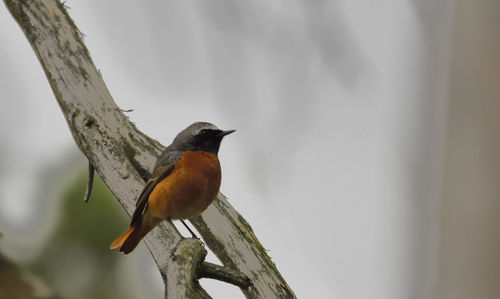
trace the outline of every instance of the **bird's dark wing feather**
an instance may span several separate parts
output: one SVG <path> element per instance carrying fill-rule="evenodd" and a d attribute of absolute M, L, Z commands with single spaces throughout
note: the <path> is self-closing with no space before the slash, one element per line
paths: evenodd
<path fill-rule="evenodd" d="M 136 203 L 136 208 L 132 217 L 131 225 L 140 218 L 146 209 L 149 196 L 158 183 L 167 177 L 172 171 L 176 163 L 180 158 L 182 154 L 177 151 L 171 151 L 167 148 L 158 159 L 151 177 L 146 183 Z"/>

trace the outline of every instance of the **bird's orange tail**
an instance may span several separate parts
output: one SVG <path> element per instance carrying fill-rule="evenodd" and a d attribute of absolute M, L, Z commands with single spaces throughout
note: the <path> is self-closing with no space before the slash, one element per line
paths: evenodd
<path fill-rule="evenodd" d="M 134 227 L 131 227 L 127 230 L 121 235 L 111 244 L 109 248 L 111 249 L 115 249 L 121 246 L 122 246 L 125 241 L 134 230 Z"/>
<path fill-rule="evenodd" d="M 140 224 L 136 226 L 132 226 L 119 237 L 110 245 L 110 249 L 114 249 L 120 247 L 119 251 L 127 254 L 134 250 L 146 234 L 150 232 L 156 224 L 154 225 L 142 225 Z"/>

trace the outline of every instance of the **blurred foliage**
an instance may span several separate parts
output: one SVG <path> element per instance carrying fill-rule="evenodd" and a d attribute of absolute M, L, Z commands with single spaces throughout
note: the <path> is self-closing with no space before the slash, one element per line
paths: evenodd
<path fill-rule="evenodd" d="M 0 299 L 28 299 L 32 298 L 47 299 L 58 299 L 59 297 L 54 294 L 45 284 L 42 280 L 13 262 L 0 253 Z"/>
<path fill-rule="evenodd" d="M 66 186 L 61 199 L 59 217 L 57 227 L 46 246 L 30 268 L 46 279 L 56 292 L 66 298 L 120 298 L 118 281 L 116 277 L 119 258 L 117 252 L 108 249 L 109 245 L 128 225 L 129 219 L 111 193 L 98 176 L 96 175 L 92 195 L 88 203 L 83 202 L 87 174 L 82 172 Z"/>

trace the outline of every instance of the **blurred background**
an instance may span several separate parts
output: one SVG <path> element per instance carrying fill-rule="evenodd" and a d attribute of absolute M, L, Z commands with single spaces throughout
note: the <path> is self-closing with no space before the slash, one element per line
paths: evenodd
<path fill-rule="evenodd" d="M 297 1 L 123 1 L 117 2 L 67 0 L 71 17 L 85 36 L 85 42 L 117 104 L 124 109 L 135 109 L 128 115 L 138 128 L 167 146 L 176 133 L 194 121 L 209 121 L 225 129 L 237 129 L 237 133 L 224 140 L 220 154 L 223 171 L 222 193 L 249 222 L 298 298 L 381 299 L 420 298 L 439 299 L 500 298 L 500 35 L 500 1 L 437 0 L 409 1 Z M 163 287 L 159 273 L 144 244 L 128 257 L 107 250 L 109 244 L 129 223 L 125 212 L 99 180 L 89 203 L 82 202 L 86 180 L 86 161 L 76 146 L 40 66 L 24 35 L 4 6 L 0 5 L 0 156 L 0 278 L 9 277 L 7 263 L 20 268 L 24 278 L 35 282 L 39 295 L 55 294 L 62 298 L 162 298 Z M 203 279 L 202 283 L 214 298 L 244 298 L 237 288 Z"/>

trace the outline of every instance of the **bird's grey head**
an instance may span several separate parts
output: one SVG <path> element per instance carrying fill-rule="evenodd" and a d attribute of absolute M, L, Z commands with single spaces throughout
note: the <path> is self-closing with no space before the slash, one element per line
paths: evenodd
<path fill-rule="evenodd" d="M 225 131 L 221 130 L 211 123 L 203 122 L 197 122 L 192 124 L 178 134 L 175 138 L 171 146 L 174 149 L 182 151 L 205 151 L 217 154 L 223 137 L 235 131 L 236 130 L 229 130 Z"/>

